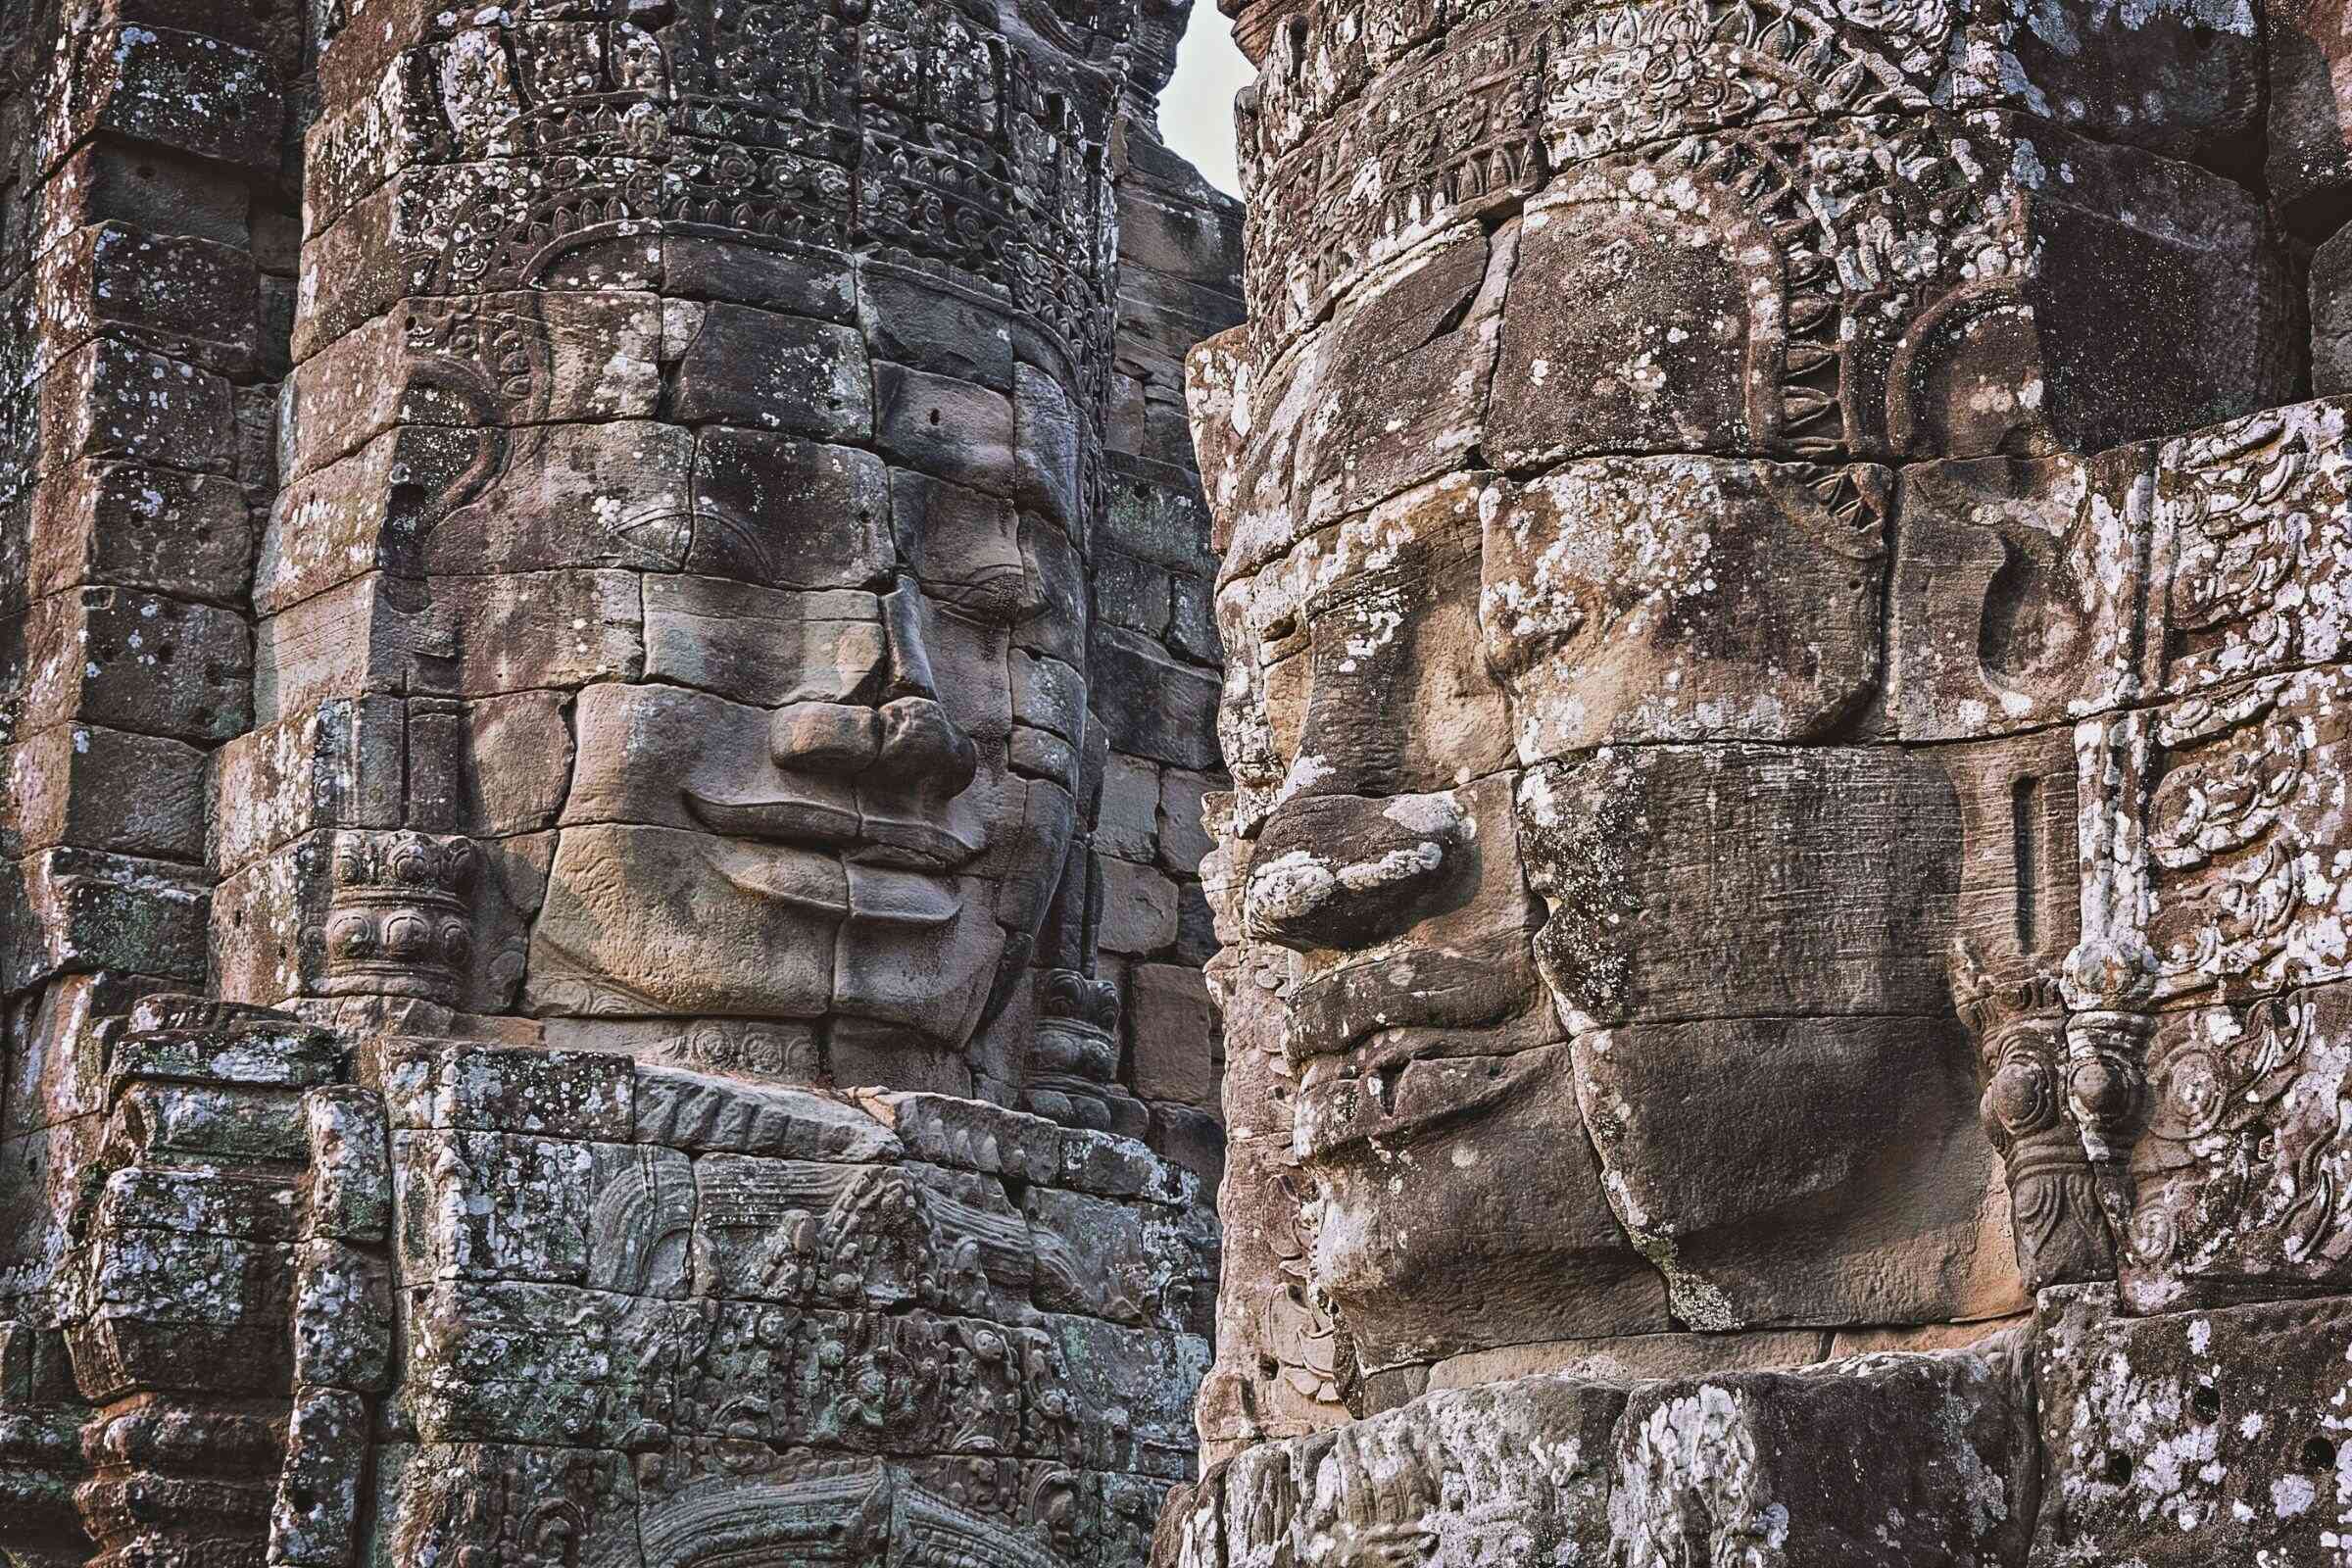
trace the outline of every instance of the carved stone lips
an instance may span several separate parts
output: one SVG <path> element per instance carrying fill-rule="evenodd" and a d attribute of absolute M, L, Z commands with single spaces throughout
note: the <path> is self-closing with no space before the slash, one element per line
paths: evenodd
<path fill-rule="evenodd" d="M 1303 980 L 1290 1001 L 1284 1044 L 1285 1054 L 1295 1065 L 1316 1056 L 1346 1054 L 1383 1031 L 1418 1029 L 1479 1030 L 1503 1022 L 1526 1009 L 1528 997 L 1541 994 L 1523 933 L 1513 931 L 1487 938 L 1470 949 L 1419 947 L 1390 952 Z"/>
<path fill-rule="evenodd" d="M 708 800 L 689 790 L 682 793 L 695 816 L 719 835 L 708 850 L 712 865 L 731 882 L 749 892 L 801 906 L 844 915 L 853 923 L 935 928 L 955 921 L 963 906 L 959 889 L 948 874 L 971 859 L 979 850 L 931 824 L 861 816 L 815 803 L 785 800 L 730 803 Z"/>
<path fill-rule="evenodd" d="M 1329 1155 L 1366 1139 L 1400 1135 L 1486 1104 L 1521 1076 L 1515 1058 L 1538 1046 L 1553 1043 L 1559 1034 L 1548 1006 L 1526 999 L 1543 995 L 1520 933 L 1510 931 L 1488 952 L 1421 948 L 1395 953 L 1305 981 L 1292 999 L 1284 1049 L 1301 1076 L 1294 1135 L 1300 1155 Z"/>
<path fill-rule="evenodd" d="M 1302 1157 L 1331 1157 L 1362 1143 L 1405 1136 L 1491 1104 L 1545 1069 L 1549 1055 L 1494 1038 L 1468 1039 L 1428 1031 L 1401 1031 L 1396 1038 L 1384 1034 L 1368 1046 L 1360 1065 L 1323 1057 L 1300 1086 L 1294 1112 L 1294 1150 Z"/>
<path fill-rule="evenodd" d="M 782 798 L 747 801 L 719 801 L 688 789 L 681 792 L 692 813 L 712 830 L 730 837 L 833 849 L 851 862 L 943 872 L 954 871 L 972 859 L 982 848 L 933 824 L 911 819 L 861 813 L 822 802 Z"/>

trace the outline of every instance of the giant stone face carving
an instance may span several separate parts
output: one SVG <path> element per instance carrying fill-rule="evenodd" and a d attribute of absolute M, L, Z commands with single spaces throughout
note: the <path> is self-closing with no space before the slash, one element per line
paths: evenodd
<path fill-rule="evenodd" d="M 366 112 L 332 119 L 314 176 L 322 219 L 340 216 L 365 156 L 402 164 L 394 221 L 413 221 L 405 308 L 343 335 L 296 377 L 302 471 L 263 556 L 268 603 L 290 605 L 348 570 L 355 554 L 320 547 L 372 524 L 374 564 L 400 575 L 458 694 L 584 682 L 570 715 L 571 773 L 519 733 L 473 745 L 473 791 L 492 803 L 527 795 L 555 836 L 532 845 L 536 915 L 460 968 L 466 1000 L 576 1017 L 755 1020 L 802 1070 L 838 1054 L 850 1078 L 956 1088 L 964 1048 L 1026 967 L 1072 837 L 1087 692 L 1081 555 L 1100 503 L 1108 187 L 1101 162 L 1117 23 L 1009 44 L 972 18 L 887 7 L 856 25 L 759 7 L 658 26 L 535 24 L 511 37 L 466 28 L 421 49 L 402 88 L 481 165 L 441 162 L 447 148 L 383 137 Z M 392 515 L 353 518 L 352 453 L 386 469 Z M 362 308 L 327 303 L 304 328 L 324 340 Z M 353 220 L 322 235 L 312 276 L 322 278 Z M 355 409 L 351 380 L 373 372 L 393 383 Z M 845 161 L 866 171 L 854 212 Z M 505 662 L 478 671 L 468 643 Z"/>
<path fill-rule="evenodd" d="M 1190 398 L 1223 555 L 1224 743 L 1235 780 L 1212 861 L 1231 1130 L 1219 1355 L 1200 1406 L 1215 1468 L 1161 1536 L 1171 1565 L 1324 1560 L 2060 1564 L 2246 1554 L 2306 1510 L 2173 1504 L 2152 1442 L 2128 1435 L 2144 1386 L 2238 1443 L 2269 1419 L 2230 1401 L 2204 1345 L 2340 1335 L 2340 1305 L 2244 1306 L 2342 1290 L 2339 615 L 2340 409 L 2286 407 L 2303 363 L 2279 149 L 2310 153 L 2311 48 L 2285 13 L 1968 5 L 1265 3 L 1231 8 L 1261 75 L 1238 115 L 1250 180 L 1250 323 L 1195 351 Z M 1573 1475 L 1481 1478 L 1462 1421 L 1468 1390 L 1493 1429 L 1545 1434 Z M 2028 1352 L 2072 1423 L 2032 1432 Z M 2336 1452 L 2326 1440 L 2269 1471 L 2317 1477 Z M 1928 1475 L 1974 1477 L 1986 1510 Z M 2248 183 L 2269 139 L 2277 191 Z"/>

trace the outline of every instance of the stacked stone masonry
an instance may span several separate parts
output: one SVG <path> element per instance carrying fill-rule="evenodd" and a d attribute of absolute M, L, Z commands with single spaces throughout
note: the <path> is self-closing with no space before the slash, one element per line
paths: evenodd
<path fill-rule="evenodd" d="M 2296 1568 L 2352 1561 L 2352 914 L 2345 592 L 2352 583 L 2352 105 L 2341 5 L 1769 0 L 1239 0 L 1227 9 L 1260 74 L 1241 102 L 1249 321 L 1194 351 L 1188 395 L 1216 533 L 1227 794 L 1208 806 L 1228 1143 L 1215 1360 L 1199 1404 L 1206 1474 L 1171 1501 L 1154 1547 L 1162 1568 L 1420 1563 L 1779 1568 Z"/>
<path fill-rule="evenodd" d="M 902 1568 L 1133 1568 L 1168 1491 L 1198 1473 L 1193 1397 L 1210 1360 L 1221 1153 L 1200 802 L 1230 788 L 1216 746 L 1215 564 L 1186 422 L 1183 355 L 1240 318 L 1241 212 L 1160 143 L 1156 108 L 1187 15 L 1155 0 L 536 0 L 460 11 L 396 1 L 32 0 L 0 8 L 0 1560 L 17 1568 L 665 1568 L 751 1561 Z"/>

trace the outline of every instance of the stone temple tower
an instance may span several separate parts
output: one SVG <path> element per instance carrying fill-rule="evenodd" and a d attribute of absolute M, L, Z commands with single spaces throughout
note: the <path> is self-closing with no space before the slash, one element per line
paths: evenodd
<path fill-rule="evenodd" d="M 1154 114 L 1185 13 L 1133 0 L 527 0 L 488 7 L 41 0 L 0 11 L 0 1562 L 119 1568 L 649 1568 L 723 1562 L 1085 1566 L 1140 1563 L 1164 1491 L 1194 1472 L 1193 1391 L 1209 1358 L 1219 1150 L 1199 803 L 1221 789 L 1207 525 L 1184 429 L 1180 356 L 1238 318 L 1239 214 L 1159 143 Z"/>
<path fill-rule="evenodd" d="M 1604 1563 L 1614 1568 L 2142 1568 L 2343 1562 L 2352 1515 L 2352 880 L 2347 714 L 2352 159 L 2344 6 L 2294 0 L 2129 6 L 1998 0 L 1242 0 L 1229 9 L 1261 74 L 1242 105 L 1250 322 L 1195 351 L 1191 404 L 1217 532 L 1229 796 L 1211 803 L 1229 1144 L 1216 1356 L 1199 1407 L 1209 1470 L 1162 1524 L 1167 1565 Z"/>

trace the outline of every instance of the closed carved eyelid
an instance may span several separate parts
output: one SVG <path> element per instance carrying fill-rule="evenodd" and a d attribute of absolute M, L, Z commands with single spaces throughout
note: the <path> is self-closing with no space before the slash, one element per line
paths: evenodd
<path fill-rule="evenodd" d="M 1040 606 L 1030 589 L 1028 573 L 1016 564 L 1003 564 L 981 568 L 963 576 L 921 581 L 922 592 L 943 605 L 1011 622 L 1034 612 Z"/>

